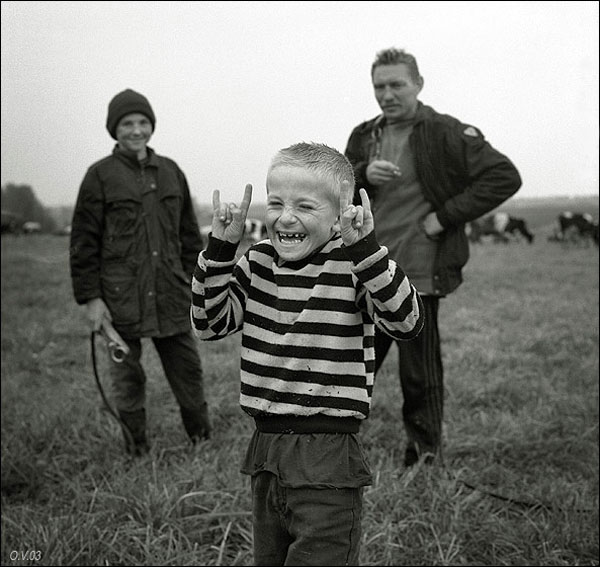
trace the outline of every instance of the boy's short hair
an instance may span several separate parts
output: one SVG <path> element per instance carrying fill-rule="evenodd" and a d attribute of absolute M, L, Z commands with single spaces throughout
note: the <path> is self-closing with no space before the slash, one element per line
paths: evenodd
<path fill-rule="evenodd" d="M 279 150 L 272 160 L 269 169 L 269 173 L 278 166 L 286 166 L 304 168 L 312 171 L 330 182 L 334 198 L 339 200 L 342 181 L 348 181 L 354 189 L 355 181 L 352 165 L 346 157 L 337 150 L 324 144 L 300 142 Z"/>

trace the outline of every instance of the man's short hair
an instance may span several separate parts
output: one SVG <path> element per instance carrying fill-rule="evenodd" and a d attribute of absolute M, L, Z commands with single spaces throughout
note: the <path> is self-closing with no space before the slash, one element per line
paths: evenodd
<path fill-rule="evenodd" d="M 389 65 L 405 64 L 408 68 L 412 79 L 415 83 L 419 81 L 420 75 L 416 59 L 412 54 L 408 53 L 403 49 L 394 48 L 392 47 L 378 52 L 371 68 L 371 77 L 372 77 L 375 69 L 380 66 Z"/>

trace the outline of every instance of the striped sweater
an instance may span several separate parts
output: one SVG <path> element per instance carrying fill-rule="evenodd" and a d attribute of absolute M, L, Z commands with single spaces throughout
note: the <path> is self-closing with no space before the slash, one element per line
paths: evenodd
<path fill-rule="evenodd" d="M 396 340 L 410 340 L 420 333 L 423 323 L 421 298 L 401 269 L 388 257 L 387 248 L 379 246 L 372 231 L 367 237 L 347 248 L 338 234 L 307 258 L 294 262 L 280 262 L 273 245 L 267 240 L 255 244 L 236 262 L 236 245 L 210 237 L 207 249 L 200 253 L 192 282 L 191 319 L 196 335 L 205 340 L 215 340 L 242 330 L 240 404 L 244 411 L 255 418 L 263 416 L 324 416 L 364 419 L 369 415 L 374 379 L 374 323 Z"/>

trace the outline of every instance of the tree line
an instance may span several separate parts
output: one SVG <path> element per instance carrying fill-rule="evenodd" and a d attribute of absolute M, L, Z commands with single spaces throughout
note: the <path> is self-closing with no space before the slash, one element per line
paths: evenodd
<path fill-rule="evenodd" d="M 2 231 L 20 230 L 25 222 L 34 222 L 39 223 L 42 232 L 53 232 L 57 227 L 56 221 L 51 214 L 48 208 L 44 207 L 37 198 L 33 189 L 30 185 L 24 184 L 19 184 L 9 183 L 1 187 Z"/>
<path fill-rule="evenodd" d="M 2 232 L 21 232 L 24 223 L 29 222 L 39 223 L 42 233 L 64 232 L 65 227 L 70 224 L 73 210 L 73 206 L 55 207 L 46 207 L 38 200 L 32 187 L 26 184 L 9 183 L 1 187 Z M 192 195 L 192 204 L 200 225 L 210 223 L 212 215 L 212 209 L 208 206 L 200 205 Z"/>

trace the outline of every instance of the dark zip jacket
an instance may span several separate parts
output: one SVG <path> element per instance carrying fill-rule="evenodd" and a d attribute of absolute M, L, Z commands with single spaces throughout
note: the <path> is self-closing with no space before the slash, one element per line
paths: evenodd
<path fill-rule="evenodd" d="M 465 223 L 478 218 L 494 209 L 517 192 L 521 185 L 521 178 L 516 168 L 508 158 L 490 145 L 479 130 L 461 122 L 451 116 L 438 113 L 434 109 L 419 102 L 414 125 L 409 141 L 415 160 L 415 168 L 426 200 L 431 203 L 440 223 L 445 229 L 439 236 L 439 243 L 434 264 L 434 294 L 441 296 L 448 294 L 455 290 L 462 282 L 462 270 L 469 257 L 469 247 L 465 232 Z M 351 132 L 345 154 L 353 166 L 356 180 L 356 194 L 359 188 L 365 188 L 371 200 L 378 199 L 377 188 L 369 183 L 366 177 L 366 170 L 381 138 L 384 116 L 380 116 L 360 124 Z"/>
<path fill-rule="evenodd" d="M 115 147 L 112 154 L 93 164 L 88 170 L 82 182 L 73 215 L 70 250 L 70 266 L 73 290 L 77 303 L 82 304 L 94 298 L 103 298 L 111 313 L 115 329 L 125 337 L 169 336 L 187 331 L 191 328 L 189 313 L 191 298 L 191 278 L 202 243 L 188 185 L 184 175 L 175 162 L 148 149 L 148 158 L 142 162 L 121 152 Z"/>

